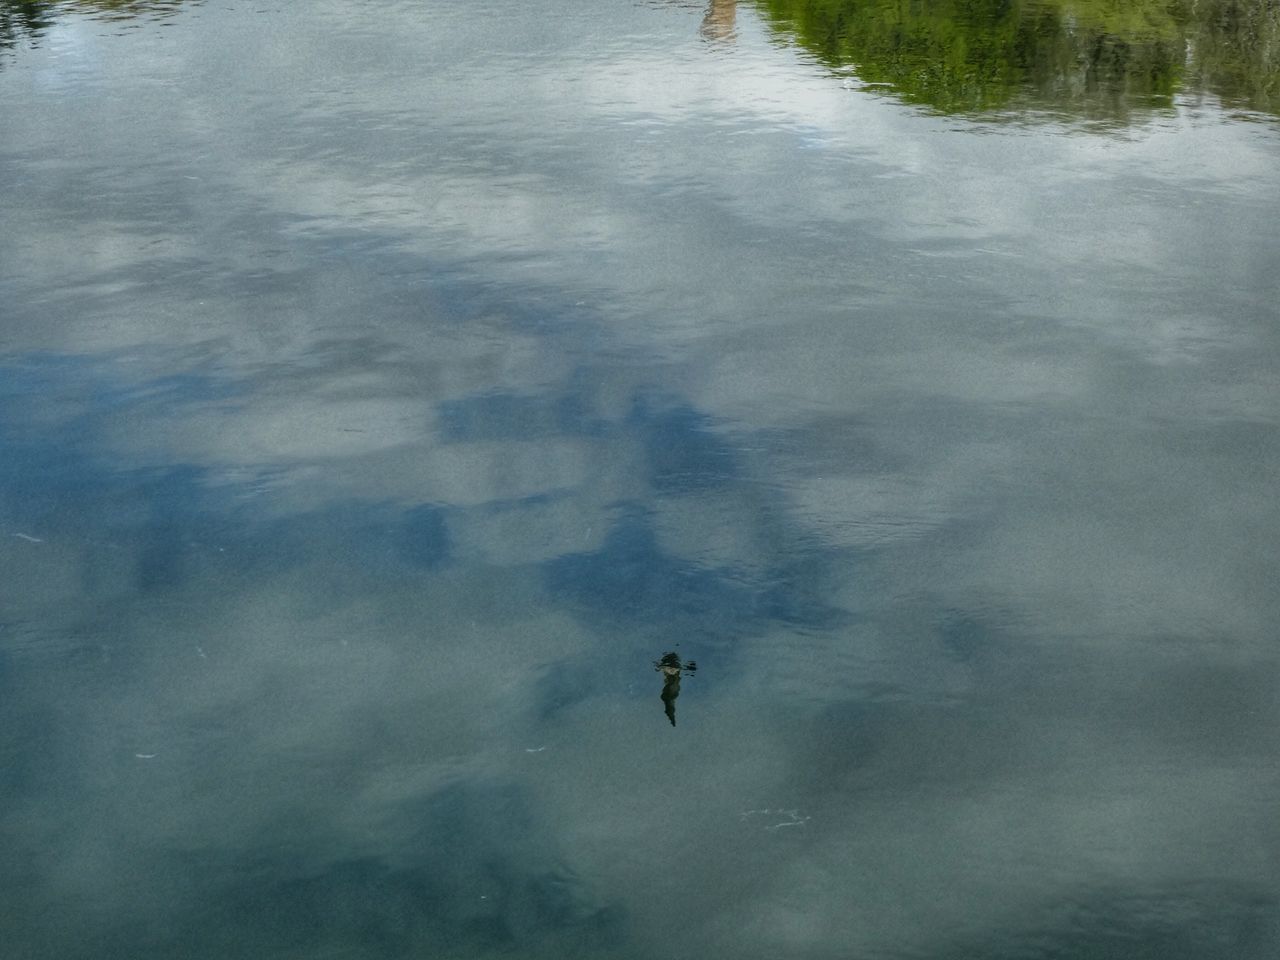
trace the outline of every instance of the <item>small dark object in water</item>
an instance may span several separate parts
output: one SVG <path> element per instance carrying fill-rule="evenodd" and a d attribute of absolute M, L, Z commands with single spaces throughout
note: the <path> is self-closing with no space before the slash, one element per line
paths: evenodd
<path fill-rule="evenodd" d="M 661 698 L 664 705 L 664 711 L 672 726 L 676 726 L 675 711 L 675 701 L 679 694 L 682 674 L 691 674 L 698 669 L 695 661 L 682 661 L 676 652 L 667 652 L 658 660 L 654 662 L 654 668 L 664 676 Z"/>

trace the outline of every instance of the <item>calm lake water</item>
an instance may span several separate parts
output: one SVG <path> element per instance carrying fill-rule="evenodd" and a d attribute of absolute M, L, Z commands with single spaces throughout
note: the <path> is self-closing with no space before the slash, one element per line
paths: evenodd
<path fill-rule="evenodd" d="M 1280 10 L 1272 0 L 1002 2 L 549 0 L 6 2 L 0 3 L 0 932 L 5 960 L 158 960 L 562 957 L 683 960 L 1273 960 L 1280 952 Z"/>

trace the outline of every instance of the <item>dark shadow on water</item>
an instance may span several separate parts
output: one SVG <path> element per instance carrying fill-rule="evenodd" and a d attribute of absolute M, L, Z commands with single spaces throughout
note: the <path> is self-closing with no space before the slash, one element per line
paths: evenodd
<path fill-rule="evenodd" d="M 1272 894 L 1240 883 L 1176 882 L 1146 890 L 1105 887 L 1045 908 L 1043 920 L 1024 919 L 1025 927 L 993 932 L 989 938 L 965 940 L 933 955 L 938 960 L 1164 960 L 1263 960 L 1274 955 L 1280 940 L 1280 905 Z"/>
<path fill-rule="evenodd" d="M 606 425 L 590 413 L 582 397 L 571 391 L 556 396 L 534 396 L 495 392 L 444 401 L 438 406 L 439 428 L 443 439 L 450 442 L 536 439 L 554 436 L 583 436 L 598 435 L 605 431 Z"/>
<path fill-rule="evenodd" d="M 226 957 L 342 956 L 370 960 L 425 956 L 528 955 L 589 957 L 624 943 L 628 916 L 620 904 L 602 901 L 558 854 L 521 788 L 503 781 L 468 780 L 405 802 L 369 830 L 375 852 L 354 852 L 326 816 L 264 824 L 242 843 L 216 849 L 173 847 L 132 852 L 122 869 L 144 869 L 150 897 L 163 890 L 163 901 L 91 918 L 64 902 L 65 920 L 54 925 L 23 892 L 9 886 L 24 870 L 11 850 L 5 860 L 7 956 L 77 960 L 118 957 L 154 960 L 179 956 L 193 960 L 221 960 Z M 246 797 L 246 814 L 256 812 Z"/>
<path fill-rule="evenodd" d="M 712 431 L 710 418 L 683 404 L 663 404 L 652 397 L 641 395 L 636 400 L 626 426 L 642 438 L 647 457 L 650 482 L 655 490 L 664 494 L 692 493 L 722 486 L 741 476 L 741 469 L 729 445 Z"/>
<path fill-rule="evenodd" d="M 745 585 L 674 558 L 660 550 L 648 512 L 633 504 L 613 526 L 599 550 L 556 558 L 545 565 L 545 579 L 549 592 L 596 620 L 637 626 L 649 625 L 674 632 L 727 639 L 746 630 L 765 612 L 761 595 Z"/>
<path fill-rule="evenodd" d="M 445 788 L 425 798 L 406 802 L 397 813 L 397 829 L 408 831 L 392 855 L 336 861 L 318 869 L 292 868 L 287 853 L 255 872 L 264 879 L 258 887 L 232 884 L 222 893 L 227 911 L 249 928 L 268 931 L 276 944 L 317 948 L 343 944 L 363 956 L 396 957 L 430 948 L 459 950 L 531 948 L 551 937 L 567 946 L 577 940 L 606 943 L 617 938 L 621 911 L 592 901 L 582 882 L 558 860 L 521 789 L 502 782 L 468 781 Z M 323 838 L 302 837 L 302 848 L 309 856 L 324 844 Z"/>
<path fill-rule="evenodd" d="M 762 572 L 752 575 L 692 562 L 667 553 L 659 542 L 650 508 L 640 501 L 617 505 L 618 516 L 598 550 L 558 557 L 544 564 L 544 577 L 549 593 L 606 630 L 621 625 L 720 643 L 756 631 L 770 622 L 784 622 L 799 627 L 823 627 L 840 622 L 847 614 L 833 606 L 825 593 L 836 551 L 813 546 L 800 547 L 781 506 L 753 495 L 736 523 L 756 531 L 773 549 Z M 732 445 L 713 429 L 713 421 L 687 404 L 638 395 L 619 435 L 639 439 L 644 452 L 647 485 L 657 497 L 674 498 L 737 490 L 750 481 Z"/>
<path fill-rule="evenodd" d="M 142 540 L 138 568 L 138 589 L 145 591 L 177 587 L 218 567 L 242 577 L 308 567 L 330 597 L 357 596 L 366 584 L 385 578 L 411 577 L 440 568 L 450 562 L 450 546 L 442 509 L 426 505 L 410 508 L 353 500 L 337 502 L 318 509 L 277 518 L 256 517 L 251 511 L 209 504 L 202 485 L 192 485 L 180 474 L 150 486 L 151 502 L 164 509 L 154 522 L 135 531 Z M 187 498 L 186 509 L 174 509 L 174 499 Z M 149 488 L 140 484 L 138 489 L 145 494 Z"/>

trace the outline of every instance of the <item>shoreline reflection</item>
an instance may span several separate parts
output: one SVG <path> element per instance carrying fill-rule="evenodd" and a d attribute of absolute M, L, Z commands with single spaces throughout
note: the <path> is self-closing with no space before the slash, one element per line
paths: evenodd
<path fill-rule="evenodd" d="M 737 35 L 736 17 L 737 11 L 737 0 L 709 0 L 707 10 L 701 25 L 700 32 L 705 39 L 718 42 L 734 41 Z"/>
<path fill-rule="evenodd" d="M 762 14 L 771 27 L 813 54 L 822 62 L 861 83 L 891 89 L 900 99 L 946 114 L 972 114 L 995 118 L 1077 119 L 1120 123 L 1173 107 L 1177 96 L 1209 93 L 1220 97 L 1226 105 L 1280 116 L 1280 22 L 1273 9 L 1244 13 L 1230 0 L 1192 4 L 1137 0 L 1121 11 L 1093 0 L 1014 0 L 980 0 L 963 8 L 907 6 L 884 0 L 760 0 Z"/>

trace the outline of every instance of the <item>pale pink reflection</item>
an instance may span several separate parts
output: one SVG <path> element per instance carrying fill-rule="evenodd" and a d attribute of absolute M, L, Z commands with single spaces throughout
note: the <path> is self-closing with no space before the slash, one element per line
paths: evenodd
<path fill-rule="evenodd" d="M 737 0 L 709 0 L 707 11 L 701 26 L 701 35 L 709 40 L 720 41 L 726 41 L 733 40 L 736 35 L 736 8 Z"/>

